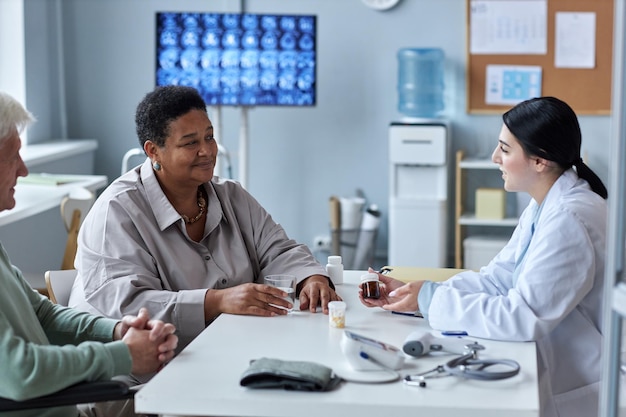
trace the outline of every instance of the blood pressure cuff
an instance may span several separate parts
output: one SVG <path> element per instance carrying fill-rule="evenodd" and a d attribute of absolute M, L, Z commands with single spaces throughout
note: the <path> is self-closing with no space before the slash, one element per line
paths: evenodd
<path fill-rule="evenodd" d="M 304 361 L 290 361 L 268 358 L 259 358 L 261 359 L 252 360 L 248 368 L 242 375 L 240 382 L 241 386 L 252 388 L 282 388 L 286 390 L 309 391 L 327 391 L 331 390 L 337 386 L 342 379 L 335 375 L 331 368 L 316 363 Z"/>

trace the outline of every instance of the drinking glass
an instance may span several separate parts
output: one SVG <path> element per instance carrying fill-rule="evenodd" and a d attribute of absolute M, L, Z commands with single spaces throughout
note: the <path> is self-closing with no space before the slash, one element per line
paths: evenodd
<path fill-rule="evenodd" d="M 286 309 L 288 312 L 292 312 L 295 304 L 296 286 L 296 277 L 292 275 L 281 274 L 277 275 L 269 275 L 264 277 L 264 283 L 271 286 L 276 287 L 287 293 L 287 296 L 283 298 L 292 304 L 292 308 L 286 308 L 281 306 L 275 305 L 275 307 Z"/>

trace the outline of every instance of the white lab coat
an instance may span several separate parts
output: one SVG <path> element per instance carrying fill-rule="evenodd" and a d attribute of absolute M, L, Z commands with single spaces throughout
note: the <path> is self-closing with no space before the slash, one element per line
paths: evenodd
<path fill-rule="evenodd" d="M 462 328 L 472 336 L 506 341 L 536 341 L 538 352 L 538 367 L 542 416 L 587 417 L 597 415 L 599 385 L 601 370 L 601 327 L 607 211 L 606 201 L 592 191 L 586 181 L 579 179 L 574 170 L 567 170 L 554 184 L 547 195 L 516 281 L 512 282 L 515 263 L 531 237 L 530 230 L 537 204 L 533 199 L 522 215 L 510 241 L 492 261 L 478 272 L 469 271 L 458 274 L 440 285 L 434 292 L 427 315 L 430 325 L 436 329 Z"/>

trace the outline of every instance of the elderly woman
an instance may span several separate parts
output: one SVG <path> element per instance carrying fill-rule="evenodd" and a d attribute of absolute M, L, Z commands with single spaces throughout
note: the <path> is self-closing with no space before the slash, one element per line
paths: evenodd
<path fill-rule="evenodd" d="M 85 219 L 79 235 L 79 246 L 75 264 L 79 272 L 70 300 L 71 306 L 111 317 L 121 317 L 145 305 L 153 317 L 175 324 L 179 332 L 180 346 L 184 347 L 221 313 L 269 316 L 287 314 L 286 310 L 275 306 L 290 307 L 281 290 L 263 284 L 263 276 L 271 274 L 290 274 L 296 276 L 301 310 L 315 312 L 318 305 L 326 315 L 329 301 L 340 299 L 326 273 L 307 247 L 292 240 L 257 201 L 238 182 L 213 177 L 217 153 L 217 145 L 204 101 L 194 88 L 180 86 L 158 87 L 145 97 L 136 110 L 136 127 L 140 142 L 148 158 L 145 163 L 117 179 L 102 193 Z"/>

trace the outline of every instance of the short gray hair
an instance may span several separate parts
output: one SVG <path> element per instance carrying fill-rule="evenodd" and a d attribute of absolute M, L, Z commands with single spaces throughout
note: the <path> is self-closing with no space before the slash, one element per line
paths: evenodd
<path fill-rule="evenodd" d="M 20 133 L 29 125 L 37 119 L 15 99 L 7 93 L 0 91 L 0 142 L 2 142 L 14 128 Z"/>

